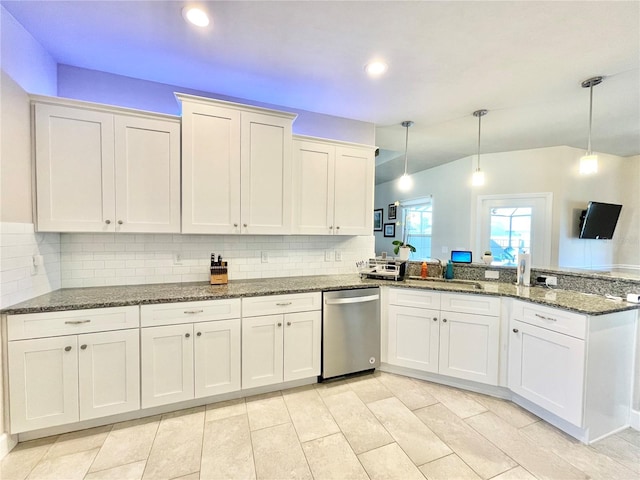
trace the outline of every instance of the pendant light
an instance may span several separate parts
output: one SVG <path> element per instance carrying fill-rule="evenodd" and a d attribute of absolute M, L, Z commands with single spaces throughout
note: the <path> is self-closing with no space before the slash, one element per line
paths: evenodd
<path fill-rule="evenodd" d="M 584 88 L 590 88 L 589 120 L 588 139 L 587 152 L 580 160 L 579 171 L 581 175 L 585 175 L 597 173 L 598 167 L 598 160 L 597 155 L 593 154 L 591 146 L 592 117 L 593 109 L 593 87 L 600 84 L 605 78 L 601 76 L 596 76 L 582 82 L 581 86 Z"/>
<path fill-rule="evenodd" d="M 484 185 L 485 181 L 484 172 L 481 171 L 480 166 L 480 157 L 481 135 L 481 118 L 489 112 L 485 109 L 481 109 L 473 112 L 473 115 L 478 118 L 478 139 L 477 162 L 477 166 L 472 176 L 472 186 L 479 186 Z"/>
<path fill-rule="evenodd" d="M 408 155 L 407 157 L 408 149 L 408 135 L 409 128 L 415 123 L 412 121 L 402 121 L 401 125 L 406 128 L 405 150 L 404 169 L 404 174 L 400 178 L 398 182 L 398 188 L 402 191 L 407 191 L 411 189 L 413 185 L 412 179 L 408 176 L 407 172 L 408 162 Z"/>

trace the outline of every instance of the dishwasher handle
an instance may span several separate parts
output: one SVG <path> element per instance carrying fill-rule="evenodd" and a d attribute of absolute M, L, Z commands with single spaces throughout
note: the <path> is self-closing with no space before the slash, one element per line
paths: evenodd
<path fill-rule="evenodd" d="M 325 298 L 325 304 L 330 305 L 348 304 L 361 303 L 379 300 L 379 294 L 374 295 L 355 297 L 343 298 L 333 299 Z"/>

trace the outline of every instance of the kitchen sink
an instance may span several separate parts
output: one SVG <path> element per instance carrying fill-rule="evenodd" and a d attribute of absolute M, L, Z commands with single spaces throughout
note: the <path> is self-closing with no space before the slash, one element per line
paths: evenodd
<path fill-rule="evenodd" d="M 452 280 L 430 277 L 424 278 L 416 276 L 408 276 L 405 283 L 423 283 L 431 285 L 435 287 L 439 286 L 443 287 L 458 288 L 473 290 L 482 290 L 483 286 L 477 282 L 469 280 L 462 280 L 450 279 Z"/>

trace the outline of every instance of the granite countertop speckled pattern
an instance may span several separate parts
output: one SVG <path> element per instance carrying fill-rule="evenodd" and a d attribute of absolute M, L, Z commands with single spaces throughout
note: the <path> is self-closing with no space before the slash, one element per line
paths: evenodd
<path fill-rule="evenodd" d="M 308 292 L 363 288 L 381 286 L 422 289 L 508 297 L 526 300 L 535 303 L 591 315 L 599 315 L 627 310 L 639 309 L 640 305 L 619 301 L 613 301 L 597 295 L 590 295 L 568 290 L 550 289 L 542 287 L 518 287 L 509 283 L 487 282 L 433 282 L 417 280 L 408 280 L 401 282 L 393 282 L 385 280 L 360 279 L 358 275 L 325 275 L 230 281 L 227 285 L 213 286 L 203 282 L 61 289 L 3 309 L 1 313 L 18 314 L 149 304 L 196 301 Z M 473 288 L 473 284 L 482 285 L 481 289 Z"/>

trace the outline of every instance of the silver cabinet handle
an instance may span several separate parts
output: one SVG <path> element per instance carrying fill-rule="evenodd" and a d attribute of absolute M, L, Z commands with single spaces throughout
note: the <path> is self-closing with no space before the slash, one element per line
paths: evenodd
<path fill-rule="evenodd" d="M 287 306 L 292 304 L 292 302 L 280 302 L 275 304 L 278 306 Z"/>
<path fill-rule="evenodd" d="M 438 318 L 437 317 L 433 317 L 433 321 L 436 322 L 438 321 Z"/>
<path fill-rule="evenodd" d="M 189 310 L 182 312 L 185 314 L 196 314 L 203 313 L 204 310 L 202 309 L 198 309 L 200 310 Z"/>
<path fill-rule="evenodd" d="M 107 219 L 106 221 L 105 219 L 105 224 L 109 225 L 110 223 L 111 225 L 111 220 Z"/>
<path fill-rule="evenodd" d="M 190 333 L 186 333 L 185 336 L 186 338 L 190 338 L 191 334 Z"/>
<path fill-rule="evenodd" d="M 544 316 L 537 313 L 534 313 L 535 317 L 545 320 L 556 322 L 557 320 L 557 319 L 550 317 Z"/>
<path fill-rule="evenodd" d="M 291 326 L 291 322 L 289 320 L 287 323 L 287 326 Z"/>
<path fill-rule="evenodd" d="M 279 321 L 277 324 L 278 327 L 281 327 L 282 325 L 281 321 L 280 323 Z"/>
<path fill-rule="evenodd" d="M 92 321 L 89 319 L 85 319 L 83 320 L 75 320 L 65 321 L 65 324 L 73 325 L 77 325 L 89 323 Z"/>
<path fill-rule="evenodd" d="M 197 332 L 197 336 L 200 337 L 202 334 L 202 332 Z"/>
<path fill-rule="evenodd" d="M 520 331 L 516 328 L 514 328 L 513 331 L 514 333 L 518 333 Z"/>
<path fill-rule="evenodd" d="M 118 223 L 120 225 L 122 225 L 124 222 L 122 220 L 118 220 L 117 224 Z"/>
<path fill-rule="evenodd" d="M 86 350 L 87 346 L 88 345 L 84 344 L 79 347 L 83 350 Z"/>
<path fill-rule="evenodd" d="M 67 352 L 71 351 L 72 347 L 70 346 L 68 346 L 63 349 Z"/>
<path fill-rule="evenodd" d="M 445 324 L 447 321 L 446 317 L 445 319 L 442 320 Z"/>
<path fill-rule="evenodd" d="M 358 297 L 351 297 L 345 298 L 331 299 L 325 298 L 325 304 L 328 305 L 344 304 L 355 303 L 362 303 L 370 301 L 374 301 L 379 299 L 379 295 L 376 294 L 374 295 Z"/>

